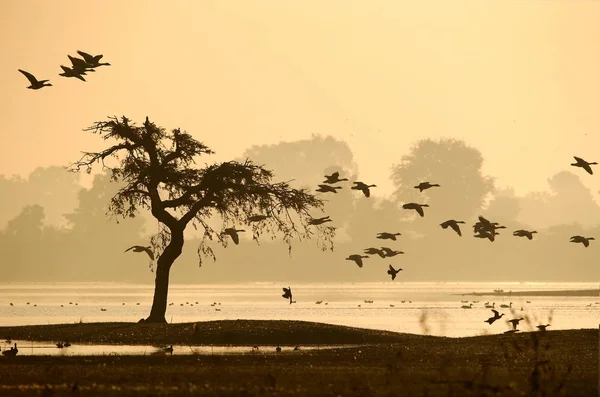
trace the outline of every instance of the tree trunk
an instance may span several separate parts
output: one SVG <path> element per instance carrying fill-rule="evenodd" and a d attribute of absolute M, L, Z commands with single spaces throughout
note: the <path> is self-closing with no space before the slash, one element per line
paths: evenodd
<path fill-rule="evenodd" d="M 150 315 L 145 321 L 151 323 L 166 323 L 165 314 L 166 314 L 168 293 L 170 269 L 172 265 L 180 255 L 182 251 L 184 241 L 183 234 L 183 230 L 179 231 L 171 231 L 171 241 L 165 248 L 164 252 L 159 256 L 157 263 L 154 297 Z"/>

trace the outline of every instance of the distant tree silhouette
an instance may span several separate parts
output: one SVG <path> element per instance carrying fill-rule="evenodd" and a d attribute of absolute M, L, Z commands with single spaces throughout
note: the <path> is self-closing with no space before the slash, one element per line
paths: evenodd
<path fill-rule="evenodd" d="M 321 209 L 323 205 L 321 200 L 303 190 L 292 189 L 286 182 L 272 183 L 273 173 L 249 160 L 243 162 L 231 161 L 209 165 L 199 169 L 192 167 L 198 156 L 213 154 L 212 150 L 185 132 L 175 129 L 170 132 L 151 123 L 148 118 L 142 126 L 133 125 L 127 117 L 115 118 L 95 123 L 85 130 L 102 135 L 105 140 L 114 139 L 117 143 L 100 152 L 86 152 L 81 159 L 69 167 L 74 171 L 85 169 L 89 174 L 94 164 L 98 163 L 110 169 L 113 180 L 121 180 L 126 183 L 111 200 L 109 212 L 126 217 L 134 217 L 140 209 L 149 209 L 153 216 L 164 226 L 152 245 L 162 250 L 158 255 L 156 270 L 154 298 L 150 314 L 146 321 L 165 323 L 170 269 L 177 258 L 181 255 L 184 243 L 184 231 L 189 224 L 203 228 L 205 233 L 201 245 L 198 250 L 200 263 L 203 255 L 215 255 L 205 240 L 217 238 L 225 247 L 228 240 L 208 224 L 209 218 L 214 215 L 219 215 L 224 226 L 237 227 L 246 222 L 248 216 L 257 213 L 270 214 L 268 220 L 250 225 L 255 239 L 267 232 L 275 239 L 277 231 L 282 234 L 290 249 L 292 237 L 309 238 L 314 234 L 307 222 L 310 209 Z M 334 228 L 324 225 L 316 228 L 323 249 L 332 248 Z M 106 164 L 112 156 L 117 158 L 117 165 Z"/>
<path fill-rule="evenodd" d="M 494 221 L 512 228 L 516 225 L 521 209 L 521 199 L 514 194 L 514 190 L 510 189 L 503 189 L 495 192 L 493 197 L 488 204 L 488 205 L 484 212 L 486 217 Z"/>
<path fill-rule="evenodd" d="M 337 140 L 330 136 L 314 135 L 309 139 L 287 142 L 282 142 L 272 145 L 252 146 L 244 152 L 244 158 L 248 158 L 256 162 L 269 165 L 277 177 L 284 180 L 294 180 L 294 186 L 300 187 L 309 186 L 313 189 L 324 180 L 324 171 L 333 168 L 340 173 L 341 178 L 357 175 L 357 168 L 351 151 L 346 142 Z"/>
<path fill-rule="evenodd" d="M 474 216 L 480 209 L 487 195 L 493 191 L 494 183 L 493 178 L 482 175 L 481 169 L 483 160 L 480 152 L 461 141 L 453 139 L 443 139 L 437 140 L 425 139 L 419 141 L 412 148 L 409 154 L 402 157 L 401 162 L 392 167 L 392 180 L 395 186 L 393 197 L 400 204 L 408 202 L 427 203 L 432 207 L 426 209 L 425 218 L 433 218 L 440 221 L 447 217 L 466 221 Z M 435 187 L 421 192 L 413 187 L 424 181 L 440 184 L 441 188 Z"/>

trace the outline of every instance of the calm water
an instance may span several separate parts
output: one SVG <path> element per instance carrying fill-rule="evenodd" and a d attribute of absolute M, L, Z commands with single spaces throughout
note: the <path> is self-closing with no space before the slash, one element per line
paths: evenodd
<path fill-rule="evenodd" d="M 600 298 L 538 297 L 514 297 L 510 300 L 494 297 L 455 296 L 462 293 L 491 291 L 495 289 L 518 291 L 582 289 L 598 289 L 598 283 L 449 283 L 385 282 L 379 283 L 297 284 L 292 286 L 295 303 L 291 305 L 281 297 L 283 283 L 255 283 L 220 285 L 171 285 L 168 301 L 174 305 L 168 306 L 167 319 L 170 323 L 230 319 L 272 319 L 312 321 L 401 332 L 455 337 L 502 333 L 509 328 L 504 318 L 523 317 L 531 319 L 532 325 L 551 323 L 551 329 L 597 328 L 600 321 Z M 48 324 L 85 322 L 136 321 L 148 314 L 152 299 L 153 285 L 106 283 L 0 283 L 0 325 Z M 484 322 L 493 313 L 483 305 L 494 300 L 497 310 L 506 315 L 491 326 Z M 480 301 L 473 304 L 473 309 L 461 309 L 461 300 Z M 499 304 L 508 304 L 512 301 L 514 309 L 498 309 Z M 520 328 L 525 331 L 531 328 L 522 321 Z"/>

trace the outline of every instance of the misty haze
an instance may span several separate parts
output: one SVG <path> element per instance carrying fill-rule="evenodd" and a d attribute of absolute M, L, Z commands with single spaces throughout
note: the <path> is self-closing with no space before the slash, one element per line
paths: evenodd
<path fill-rule="evenodd" d="M 0 64 L 0 135 L 0 253 L 0 395 L 230 395 L 585 396 L 598 394 L 600 298 L 600 125 L 595 109 L 600 88 L 598 4 L 591 2 L 482 2 L 471 0 L 413 2 L 152 2 L 50 3 L 31 1 L 0 4 L 0 39 L 5 56 Z"/>

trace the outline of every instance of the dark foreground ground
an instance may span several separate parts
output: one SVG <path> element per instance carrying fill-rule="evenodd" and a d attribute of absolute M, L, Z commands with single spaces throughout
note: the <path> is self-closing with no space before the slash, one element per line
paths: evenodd
<path fill-rule="evenodd" d="M 49 357 L 0 357 L 0 396 L 287 396 L 594 396 L 598 396 L 598 329 L 555 331 L 462 338 L 444 338 L 401 334 L 295 321 L 238 321 L 200 322 L 200 332 L 194 333 L 191 324 L 143 325 L 124 323 L 80 324 L 25 327 L 0 327 L 0 338 L 57 341 L 140 344 L 214 344 L 259 345 L 263 344 L 289 346 L 315 344 L 364 344 L 360 347 L 332 350 L 293 351 L 288 348 L 279 354 L 261 352 L 236 355 Z"/>

